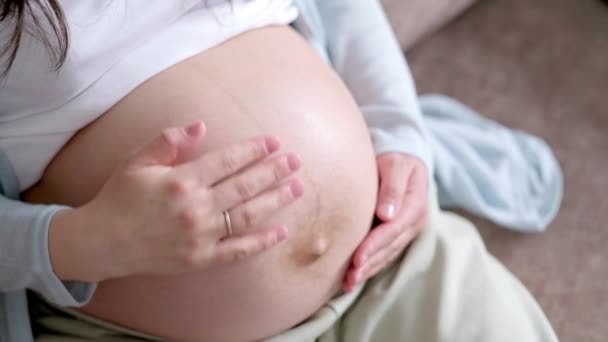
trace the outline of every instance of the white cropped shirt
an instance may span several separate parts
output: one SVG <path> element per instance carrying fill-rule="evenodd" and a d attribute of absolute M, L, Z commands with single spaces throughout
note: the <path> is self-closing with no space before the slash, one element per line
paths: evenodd
<path fill-rule="evenodd" d="M 53 71 L 50 57 L 42 44 L 34 36 L 24 35 L 15 62 L 6 79 L 0 81 L 0 148 L 8 158 L 18 179 L 20 189 L 24 190 L 38 181 L 49 162 L 76 132 L 97 118 L 144 81 L 172 65 L 212 47 L 244 31 L 273 24 L 287 24 L 296 19 L 298 12 L 290 0 L 60 0 L 70 31 L 70 46 L 65 63 L 58 71 Z M 8 38 L 8 32 L 0 26 L 0 47 Z"/>

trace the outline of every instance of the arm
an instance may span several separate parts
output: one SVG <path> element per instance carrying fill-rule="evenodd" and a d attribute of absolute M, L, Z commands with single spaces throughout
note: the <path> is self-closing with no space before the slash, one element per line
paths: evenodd
<path fill-rule="evenodd" d="M 381 6 L 377 0 L 316 0 L 319 10 L 331 63 L 351 92 L 358 104 L 367 122 L 377 156 L 387 152 L 399 152 L 413 156 L 421 160 L 426 167 L 428 173 L 432 174 L 431 157 L 414 83 L 406 61 Z"/>
<path fill-rule="evenodd" d="M 325 34 L 326 48 L 332 65 L 349 88 L 367 122 L 377 158 L 380 184 L 376 214 L 381 222 L 368 235 L 354 253 L 352 263 L 344 280 L 344 289 L 348 291 L 377 273 L 401 255 L 406 246 L 417 236 L 426 225 L 428 198 L 428 181 L 432 174 L 431 155 L 412 76 L 386 17 L 378 0 L 316 0 Z"/>
<path fill-rule="evenodd" d="M 133 275 L 170 275 L 198 271 L 211 266 L 229 263 L 266 251 L 287 238 L 289 230 L 283 225 L 261 226 L 267 218 L 300 198 L 303 193 L 303 186 L 296 173 L 300 167 L 300 159 L 294 153 L 276 154 L 280 147 L 279 139 L 269 136 L 254 137 L 198 156 L 192 154 L 201 143 L 206 131 L 201 121 L 188 126 L 167 129 L 155 139 L 135 152 L 127 162 L 118 167 L 94 198 L 82 206 L 74 209 L 58 206 L 32 205 L 9 199 L 18 197 L 19 190 L 10 164 L 0 150 L 0 293 L 31 288 L 59 305 L 84 305 L 95 289 L 94 282 Z M 227 226 L 223 219 L 228 212 L 233 225 Z"/>
<path fill-rule="evenodd" d="M 32 205 L 9 199 L 18 197 L 17 184 L 11 166 L 0 150 L 0 292 L 7 292 L 29 288 L 36 291 L 50 301 L 60 305 L 71 306 L 83 305 L 90 299 L 95 289 L 95 284 L 80 282 L 63 282 L 58 278 L 53 270 L 49 254 L 48 241 L 48 236 L 51 220 L 57 212 L 64 208 L 60 206 L 52 206 Z"/>

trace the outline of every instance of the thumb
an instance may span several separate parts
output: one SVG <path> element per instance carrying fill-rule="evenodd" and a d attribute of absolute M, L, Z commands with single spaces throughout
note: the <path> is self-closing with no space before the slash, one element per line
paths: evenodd
<path fill-rule="evenodd" d="M 380 185 L 376 215 L 384 222 L 392 220 L 400 209 L 407 188 L 409 176 L 407 167 L 397 159 L 388 160 L 379 163 Z"/>
<path fill-rule="evenodd" d="M 177 127 L 165 129 L 160 135 L 137 151 L 134 155 L 129 164 L 142 167 L 155 165 L 172 166 L 178 163 L 182 155 L 197 145 L 205 135 L 205 126 L 202 121 L 198 121 L 186 127 Z"/>

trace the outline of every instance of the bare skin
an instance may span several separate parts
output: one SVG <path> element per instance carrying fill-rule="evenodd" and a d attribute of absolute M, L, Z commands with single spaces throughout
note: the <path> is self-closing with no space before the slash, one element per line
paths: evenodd
<path fill-rule="evenodd" d="M 133 275 L 174 275 L 198 271 L 240 260 L 262 252 L 287 238 L 288 231 L 285 225 L 255 226 L 301 197 L 304 189 L 296 173 L 301 165 L 299 158 L 292 153 L 276 156 L 281 144 L 276 137 L 258 137 L 224 147 L 190 159 L 185 156 L 194 148 L 199 148 L 204 135 L 204 124 L 200 121 L 186 127 L 166 128 L 162 134 L 133 154 L 126 163 L 118 167 L 93 200 L 80 207 L 62 210 L 53 217 L 49 229 L 49 253 L 54 272 L 63 280 L 94 282 Z"/>
<path fill-rule="evenodd" d="M 376 207 L 378 188 L 376 161 L 365 123 L 354 101 L 340 79 L 295 32 L 286 27 L 272 27 L 248 32 L 164 71 L 140 86 L 96 121 L 82 130 L 65 146 L 48 167 L 40 183 L 26 193 L 26 199 L 35 202 L 84 205 L 93 199 L 118 165 L 124 162 L 133 151 L 168 127 L 179 127 L 198 120 L 205 121 L 208 134 L 193 155 L 198 155 L 250 137 L 270 134 L 280 137 L 283 150 L 293 152 L 301 159 L 302 167 L 298 175 L 306 190 L 299 200 L 258 225 L 266 227 L 283 225 L 289 229 L 289 238 L 270 250 L 235 263 L 180 275 L 164 276 L 128 276 L 102 281 L 92 302 L 83 311 L 106 320 L 151 334 L 186 341 L 250 341 L 272 335 L 290 328 L 308 317 L 340 290 L 353 253 L 369 232 Z"/>
<path fill-rule="evenodd" d="M 376 275 L 401 255 L 410 244 L 426 227 L 428 223 L 428 181 L 427 170 L 423 163 L 415 157 L 402 153 L 383 153 L 377 157 L 380 186 L 376 211 L 376 215 L 381 223 L 373 228 L 354 253 L 352 263 L 345 277 L 343 285 L 345 291 L 349 291 Z"/>

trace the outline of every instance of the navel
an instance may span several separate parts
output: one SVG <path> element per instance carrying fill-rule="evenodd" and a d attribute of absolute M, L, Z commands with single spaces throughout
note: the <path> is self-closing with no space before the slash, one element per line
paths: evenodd
<path fill-rule="evenodd" d="M 303 241 L 299 242 L 292 252 L 291 255 L 292 260 L 299 266 L 308 266 L 314 264 L 326 254 L 329 250 L 331 243 L 327 233 L 323 231 L 315 229 L 315 231 L 308 232 L 307 238 Z"/>

